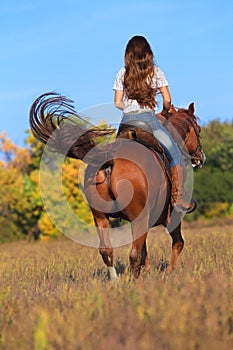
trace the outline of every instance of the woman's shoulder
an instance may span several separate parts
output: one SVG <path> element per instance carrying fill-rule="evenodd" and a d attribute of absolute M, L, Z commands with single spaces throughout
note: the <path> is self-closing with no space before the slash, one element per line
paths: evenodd
<path fill-rule="evenodd" d="M 155 63 L 154 68 L 156 74 L 160 74 L 160 73 L 164 74 L 162 69 L 157 65 Z"/>
<path fill-rule="evenodd" d="M 116 76 L 116 80 L 123 80 L 125 72 L 125 67 L 121 67 L 117 73 Z"/>
<path fill-rule="evenodd" d="M 168 86 L 168 82 L 165 75 L 163 71 L 159 66 L 155 65 L 154 64 L 154 68 L 155 74 L 153 79 L 153 83 L 154 87 L 160 88 L 160 87 L 164 86 Z"/>
<path fill-rule="evenodd" d="M 115 79 L 113 86 L 113 90 L 122 90 L 123 92 L 123 83 L 125 71 L 125 67 L 122 67 L 118 72 Z"/>
<path fill-rule="evenodd" d="M 119 75 L 123 76 L 125 72 L 125 67 L 124 66 L 120 68 L 117 74 L 118 75 Z"/>

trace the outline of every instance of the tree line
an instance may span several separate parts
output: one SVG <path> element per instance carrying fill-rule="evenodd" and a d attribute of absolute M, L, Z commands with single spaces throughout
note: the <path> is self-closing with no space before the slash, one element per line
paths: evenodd
<path fill-rule="evenodd" d="M 25 238 L 44 239 L 51 237 L 56 237 L 61 234 L 59 230 L 50 219 L 45 209 L 41 198 L 39 177 L 40 163 L 44 145 L 36 141 L 28 130 L 24 149 L 16 145 L 7 137 L 6 132 L 0 133 L 0 150 L 1 154 L 0 169 L 0 242 L 8 241 Z M 202 127 L 201 136 L 202 145 L 207 159 L 202 169 L 194 170 L 194 186 L 193 197 L 198 201 L 198 207 L 196 211 L 185 218 L 190 221 L 202 218 L 213 218 L 232 215 L 233 211 L 232 185 L 233 181 L 233 122 L 222 122 L 215 120 Z M 62 169 L 62 180 L 64 193 L 73 211 L 83 218 L 80 224 L 80 230 L 85 230 L 88 224 L 94 225 L 90 210 L 77 183 L 81 164 L 80 160 L 67 159 L 64 163 Z M 62 199 L 58 193 L 53 198 L 55 211 L 55 216 L 60 217 L 59 205 Z M 63 217 L 63 225 L 70 225 L 70 221 L 66 223 Z"/>
<path fill-rule="evenodd" d="M 201 217 L 208 218 L 213 218 L 223 216 L 228 216 L 233 214 L 233 194 L 232 190 L 233 178 L 233 121 L 229 122 L 221 122 L 217 120 L 213 120 L 207 125 L 203 127 L 201 132 L 203 149 L 206 155 L 206 162 L 202 169 L 195 170 L 194 177 L 194 186 L 193 197 L 197 199 L 198 203 L 198 208 L 193 214 L 189 214 L 191 219 L 197 219 Z"/>

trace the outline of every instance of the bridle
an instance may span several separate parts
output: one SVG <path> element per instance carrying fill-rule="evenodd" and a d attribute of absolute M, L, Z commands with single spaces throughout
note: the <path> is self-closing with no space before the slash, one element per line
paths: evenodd
<path fill-rule="evenodd" d="M 182 147 L 181 152 L 184 156 L 187 159 L 199 161 L 201 164 L 205 162 L 205 155 L 203 152 L 201 142 L 201 138 L 200 133 L 197 127 L 195 122 L 192 119 L 191 122 L 191 126 L 193 129 L 195 133 L 197 140 L 198 144 L 194 151 L 190 152 L 192 153 L 187 152 L 186 146 Z"/>
<path fill-rule="evenodd" d="M 184 143 L 181 144 L 183 145 L 179 145 L 180 150 L 184 157 L 186 159 L 199 161 L 200 163 L 204 163 L 205 159 L 206 158 L 204 153 L 203 152 L 201 143 L 200 139 L 201 139 L 200 133 L 197 127 L 196 122 L 190 118 L 190 122 L 191 126 L 190 125 L 189 129 L 192 127 L 195 133 L 197 140 L 198 144 L 195 150 L 190 153 L 188 152 L 186 147 Z M 162 125 L 166 128 L 169 123 L 169 117 L 165 117 L 163 121 L 161 121 Z M 179 111 L 181 109 L 173 107 L 175 108 L 174 109 Z"/>

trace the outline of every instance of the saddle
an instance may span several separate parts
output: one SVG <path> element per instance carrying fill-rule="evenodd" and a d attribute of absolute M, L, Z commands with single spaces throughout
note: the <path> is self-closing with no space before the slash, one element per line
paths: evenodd
<path fill-rule="evenodd" d="M 121 138 L 133 140 L 143 145 L 149 149 L 156 154 L 159 161 L 161 165 L 169 179 L 171 181 L 169 162 L 166 156 L 163 148 L 159 141 L 154 137 L 152 128 L 149 124 L 143 121 L 139 120 L 133 120 L 126 124 L 120 124 L 118 131 L 117 138 Z"/>

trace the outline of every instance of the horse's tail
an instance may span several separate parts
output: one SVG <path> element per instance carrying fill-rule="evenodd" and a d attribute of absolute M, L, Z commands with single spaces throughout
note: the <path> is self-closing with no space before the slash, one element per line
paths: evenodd
<path fill-rule="evenodd" d="M 77 114 L 72 104 L 73 101 L 70 100 L 65 97 L 53 92 L 49 92 L 42 95 L 35 100 L 30 109 L 30 125 L 33 135 L 40 141 L 48 145 L 51 150 L 64 154 L 68 157 L 82 160 L 91 149 L 96 146 L 96 139 L 100 137 L 113 134 L 116 131 L 112 128 L 101 129 L 89 123 Z"/>

